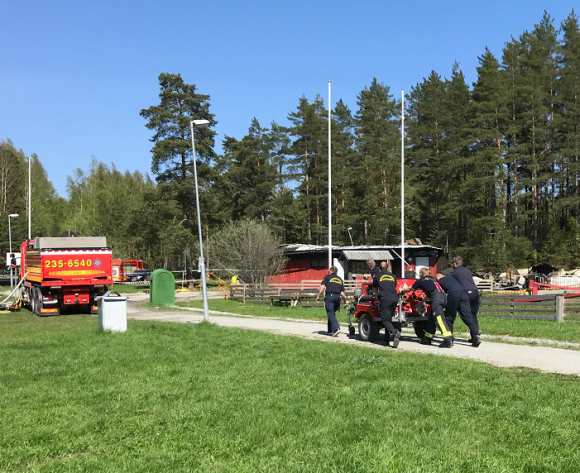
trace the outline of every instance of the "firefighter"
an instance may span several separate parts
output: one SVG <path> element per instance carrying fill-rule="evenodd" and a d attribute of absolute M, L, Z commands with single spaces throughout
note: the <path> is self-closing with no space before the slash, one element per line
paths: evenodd
<path fill-rule="evenodd" d="M 342 298 L 345 304 L 349 304 L 345 294 L 343 281 L 337 274 L 338 270 L 336 266 L 332 266 L 329 270 L 329 272 L 322 280 L 316 300 L 318 302 L 323 291 L 327 291 L 324 298 L 325 307 L 328 318 L 328 332 L 334 337 L 338 336 L 340 332 L 340 327 L 336 315 L 336 311 L 338 311 L 340 307 L 340 299 Z"/>
<path fill-rule="evenodd" d="M 380 269 L 378 265 L 377 267 L 375 260 L 369 258 L 366 262 L 368 267 L 370 271 L 371 281 L 374 282 L 374 278 L 375 278 L 377 274 L 379 274 L 381 270 Z"/>
<path fill-rule="evenodd" d="M 467 292 L 471 311 L 472 318 L 478 327 L 478 334 L 480 337 L 482 333 L 479 328 L 478 315 L 480 304 L 480 297 L 478 289 L 474 282 L 472 272 L 463 266 L 463 259 L 460 255 L 453 258 L 453 270 L 449 275 L 457 280 Z"/>
<path fill-rule="evenodd" d="M 438 328 L 442 331 L 443 341 L 439 346 L 441 348 L 451 348 L 453 338 L 452 333 L 449 329 L 445 320 L 444 312 L 444 308 L 446 304 L 446 297 L 445 293 L 434 277 L 429 276 L 429 268 L 423 267 L 419 273 L 420 278 L 409 288 L 401 289 L 400 294 L 418 289 L 422 290 L 430 299 L 431 311 L 428 318 L 427 327 L 425 331 L 425 337 L 421 340 L 421 344 L 427 345 L 431 345 L 435 333 Z"/>
<path fill-rule="evenodd" d="M 373 287 L 378 289 L 379 295 L 381 317 L 385 328 L 385 345 L 389 347 L 391 335 L 393 336 L 393 348 L 397 348 L 399 344 L 401 333 L 401 324 L 397 322 L 392 321 L 398 301 L 396 277 L 391 271 L 391 264 L 383 261 L 380 266 L 381 271 L 374 278 L 373 283 Z"/>
<path fill-rule="evenodd" d="M 471 310 L 467 293 L 461 284 L 455 279 L 449 276 L 445 277 L 440 272 L 436 276 L 438 283 L 447 294 L 447 303 L 445 307 L 445 316 L 447 324 L 452 333 L 454 324 L 458 310 L 461 319 L 469 329 L 471 335 L 470 342 L 474 347 L 478 347 L 481 343 L 479 335 L 479 328 L 473 319 L 471 314 Z"/>

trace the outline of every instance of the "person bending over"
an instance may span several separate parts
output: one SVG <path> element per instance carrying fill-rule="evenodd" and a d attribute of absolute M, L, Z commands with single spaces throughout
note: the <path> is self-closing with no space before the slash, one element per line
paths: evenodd
<path fill-rule="evenodd" d="M 458 310 L 461 319 L 469 329 L 471 336 L 470 341 L 474 347 L 478 347 L 481 343 L 479 335 L 479 329 L 476 322 L 473 320 L 469 303 L 468 295 L 461 284 L 455 279 L 449 276 L 445 277 L 440 272 L 435 276 L 438 282 L 447 295 L 447 303 L 445 307 L 445 316 L 448 327 L 453 332 L 454 323 Z"/>
<path fill-rule="evenodd" d="M 421 342 L 423 345 L 431 345 L 437 327 L 442 331 L 443 341 L 439 346 L 441 348 L 451 348 L 453 339 L 452 333 L 449 329 L 445 320 L 444 314 L 444 310 L 447 300 L 445 293 L 434 277 L 429 276 L 429 269 L 424 267 L 420 269 L 419 277 L 411 287 L 400 291 L 401 294 L 418 289 L 422 290 L 430 299 L 431 311 L 428 317 L 427 327 L 425 331 L 425 336 Z"/>

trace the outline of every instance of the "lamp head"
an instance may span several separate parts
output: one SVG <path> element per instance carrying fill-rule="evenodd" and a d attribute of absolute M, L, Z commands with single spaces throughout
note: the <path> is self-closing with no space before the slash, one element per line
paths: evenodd
<path fill-rule="evenodd" d="M 199 128 L 204 128 L 210 125 L 210 122 L 207 120 L 194 120 L 190 123 L 192 123 L 194 127 Z"/>
<path fill-rule="evenodd" d="M 20 215 L 18 214 L 9 214 L 9 217 L 14 218 L 18 217 Z"/>
<path fill-rule="evenodd" d="M 348 231 L 352 230 L 352 227 L 348 227 L 347 230 Z"/>

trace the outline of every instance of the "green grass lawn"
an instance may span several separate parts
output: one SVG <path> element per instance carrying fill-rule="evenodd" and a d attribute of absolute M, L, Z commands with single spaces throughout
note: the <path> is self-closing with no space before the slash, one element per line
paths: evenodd
<path fill-rule="evenodd" d="M 247 315 L 269 317 L 298 319 L 315 320 L 326 320 L 327 316 L 324 307 L 292 307 L 286 305 L 257 304 L 250 302 L 235 301 L 222 299 L 212 299 L 208 300 L 208 308 L 212 310 L 235 313 L 242 315 Z M 186 307 L 203 308 L 203 301 L 195 301 L 185 302 L 177 301 L 176 305 L 182 307 Z M 338 318 L 341 323 L 346 323 L 347 318 L 345 309 L 341 309 L 338 313 Z"/>
<path fill-rule="evenodd" d="M 479 316 L 481 330 L 486 334 L 493 335 L 506 335 L 516 337 L 542 338 L 559 341 L 580 342 L 580 321 L 567 321 L 560 323 L 542 320 L 525 320 L 507 319 Z M 253 304 L 249 302 L 232 301 L 220 299 L 208 301 L 209 309 L 246 315 L 317 320 L 326 321 L 326 313 L 324 307 L 303 307 L 273 306 L 265 304 Z M 468 328 L 463 324 L 458 315 L 455 325 L 455 333 L 469 333 Z M 178 306 L 202 308 L 202 301 L 193 301 L 191 302 L 177 302 Z M 338 314 L 339 323 L 345 325 L 347 321 L 346 311 L 342 309 Z"/>
<path fill-rule="evenodd" d="M 0 413 L 0 471 L 244 472 L 485 472 L 576 472 L 580 470 L 580 380 L 576 377 L 497 368 L 471 361 L 322 342 L 214 326 L 132 321 L 126 334 L 97 333 L 95 316 L 69 316 L 38 318 L 25 312 L 0 315 Z"/>

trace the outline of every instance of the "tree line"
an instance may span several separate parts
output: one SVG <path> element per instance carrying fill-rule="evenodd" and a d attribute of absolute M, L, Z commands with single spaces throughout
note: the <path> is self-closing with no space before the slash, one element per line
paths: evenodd
<path fill-rule="evenodd" d="M 271 123 L 265 126 L 254 118 L 242 139 L 224 136 L 221 155 L 214 152 L 216 117 L 211 113 L 210 98 L 177 74 L 161 73 L 159 102 L 140 112 L 151 132 L 153 179 L 139 173 L 123 173 L 94 159 L 88 171 L 76 170 L 67 182 L 68 199 L 58 198 L 36 156 L 27 158 L 8 141 L 0 145 L 0 186 L 14 186 L 0 189 L 0 216 L 22 209 L 26 196 L 24 164 L 31 158 L 40 180 L 33 185 L 33 229 L 46 234 L 64 230 L 107 236 L 118 257 L 145 257 L 152 266 L 180 269 L 198 254 L 190 120 L 207 119 L 211 126 L 195 129 L 196 159 L 200 187 L 201 217 L 208 268 L 212 266 L 212 243 L 228 223 L 254 219 L 269 227 L 283 243 L 326 244 L 329 223 L 337 246 L 350 244 L 348 228 L 356 245 L 399 244 L 400 228 L 401 101 L 376 77 L 358 95 L 354 112 L 340 98 L 331 111 L 332 203 L 330 223 L 328 219 L 328 114 L 323 97 L 301 98 L 285 124 Z M 502 270 L 510 263 L 523 267 L 545 259 L 556 266 L 575 267 L 580 263 L 578 222 L 580 210 L 580 27 L 574 11 L 558 26 L 547 12 L 533 29 L 507 41 L 499 57 L 487 49 L 480 55 L 476 81 L 470 87 L 457 63 L 446 78 L 434 71 L 412 87 L 405 99 L 405 234 L 462 256 L 473 269 Z M 25 218 L 15 219 L 14 233 L 25 229 Z M 14 163 L 4 170 L 4 160 L 9 154 Z M 45 214 L 34 211 L 44 205 Z"/>

